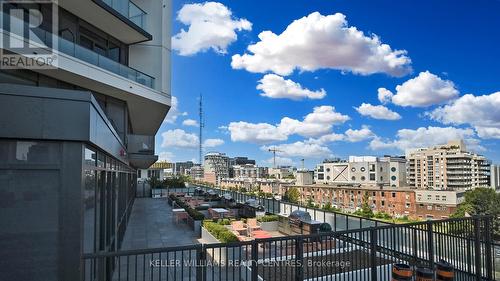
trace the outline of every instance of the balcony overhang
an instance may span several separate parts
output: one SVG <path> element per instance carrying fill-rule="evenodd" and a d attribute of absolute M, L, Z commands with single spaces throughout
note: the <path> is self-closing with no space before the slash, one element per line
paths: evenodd
<path fill-rule="evenodd" d="M 123 15 L 109 6 L 101 0 L 59 0 L 58 5 L 68 11 L 107 33 L 126 44 L 132 44 L 152 40 L 152 35 Z"/>
<path fill-rule="evenodd" d="M 147 169 L 158 160 L 158 156 L 156 155 L 133 154 L 132 154 L 129 154 L 128 157 L 130 165 L 137 169 Z"/>

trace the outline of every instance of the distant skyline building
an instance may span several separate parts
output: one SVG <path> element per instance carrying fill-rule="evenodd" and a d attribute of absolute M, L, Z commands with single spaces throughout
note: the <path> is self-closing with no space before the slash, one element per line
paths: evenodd
<path fill-rule="evenodd" d="M 216 184 L 220 183 L 221 179 L 229 177 L 229 158 L 226 154 L 217 152 L 208 152 L 204 157 L 204 180 L 211 183 Z"/>
<path fill-rule="evenodd" d="M 491 165 L 491 171 L 490 175 L 491 175 L 490 179 L 491 185 L 490 183 L 491 188 L 495 189 L 496 191 L 500 191 L 500 165 Z"/>
<path fill-rule="evenodd" d="M 389 186 L 394 188 L 407 186 L 406 173 L 406 160 L 402 157 L 394 157 L 386 156 L 382 157 L 366 156 L 350 156 L 348 160 L 337 159 L 325 162 L 317 165 L 315 171 L 315 182 L 322 184 L 352 184 Z"/>
<path fill-rule="evenodd" d="M 474 153 L 468 152 L 466 146 L 462 140 L 448 142 L 447 144 L 435 146 L 428 148 L 422 148 L 411 151 L 407 153 L 408 165 L 408 175 L 409 185 L 416 188 L 421 189 L 456 190 L 467 190 L 479 187 L 490 187 L 490 175 L 491 171 L 490 162 L 483 156 Z"/>

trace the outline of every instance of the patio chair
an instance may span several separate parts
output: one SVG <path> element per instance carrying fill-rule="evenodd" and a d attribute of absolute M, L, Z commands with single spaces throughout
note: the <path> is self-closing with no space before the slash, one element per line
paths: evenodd
<path fill-rule="evenodd" d="M 241 235 L 242 232 L 246 232 L 247 230 L 247 229 L 243 223 L 242 221 L 232 221 L 231 223 L 231 227 L 233 231 L 238 233 L 238 235 Z"/>
<path fill-rule="evenodd" d="M 256 218 L 250 218 L 248 219 L 247 220 L 247 227 L 253 231 L 254 230 L 261 230 L 260 224 L 259 226 Z"/>

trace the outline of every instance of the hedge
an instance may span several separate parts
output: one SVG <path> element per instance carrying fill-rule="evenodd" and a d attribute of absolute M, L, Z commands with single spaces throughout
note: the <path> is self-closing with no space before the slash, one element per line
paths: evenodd
<path fill-rule="evenodd" d="M 259 218 L 258 219 L 259 222 L 270 222 L 277 221 L 279 220 L 279 216 L 277 215 L 267 215 L 263 216 Z"/>
<path fill-rule="evenodd" d="M 205 217 L 202 213 L 197 210 L 192 208 L 187 204 L 183 201 L 173 194 L 171 194 L 170 197 L 174 202 L 176 202 L 178 206 L 186 210 L 186 211 L 192 219 L 197 221 L 205 219 Z"/>
<path fill-rule="evenodd" d="M 239 241 L 236 235 L 229 230 L 229 229 L 222 225 L 218 223 L 208 220 L 204 220 L 203 223 L 204 228 L 209 232 L 218 240 L 223 243 L 235 242 Z"/>

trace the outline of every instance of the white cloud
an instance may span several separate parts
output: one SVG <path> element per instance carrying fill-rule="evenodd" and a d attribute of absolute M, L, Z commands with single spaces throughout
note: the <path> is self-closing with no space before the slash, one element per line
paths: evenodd
<path fill-rule="evenodd" d="M 165 148 L 167 147 L 190 148 L 194 148 L 198 147 L 199 142 L 199 138 L 196 134 L 188 133 L 181 129 L 177 129 L 173 130 L 169 130 L 161 134 L 163 138 L 162 142 L 161 147 Z"/>
<path fill-rule="evenodd" d="M 177 34 L 172 37 L 172 48 L 180 53 L 180 55 L 187 56 L 212 49 L 219 53 L 226 53 L 229 45 L 237 40 L 237 36 L 236 31 L 251 30 L 252 25 L 248 20 L 234 18 L 231 11 L 227 7 L 220 3 L 216 2 L 204 2 L 206 3 L 185 4 L 178 13 L 177 19 L 184 24 L 189 26 L 187 31 L 183 29 Z"/>
<path fill-rule="evenodd" d="M 193 119 L 185 119 L 182 123 L 182 125 L 187 126 L 189 126 L 198 127 L 199 125 L 197 121 Z"/>
<path fill-rule="evenodd" d="M 162 161 L 173 162 L 174 155 L 170 152 L 164 151 L 158 153 L 158 161 Z"/>
<path fill-rule="evenodd" d="M 393 94 L 388 90 L 384 88 L 378 88 L 378 95 L 380 101 L 385 102 L 391 100 L 395 105 L 415 107 L 425 107 L 437 104 L 440 104 L 455 98 L 459 96 L 459 92 L 452 81 L 444 80 L 428 71 L 420 73 L 418 76 L 409 80 L 400 85 L 396 86 L 396 94 Z"/>
<path fill-rule="evenodd" d="M 290 158 L 286 157 L 282 157 L 276 156 L 276 166 L 292 166 L 295 164 L 293 160 Z M 267 165 L 271 165 L 271 167 L 274 163 L 274 158 L 270 158 L 265 161 L 266 166 Z"/>
<path fill-rule="evenodd" d="M 334 106 L 320 106 L 314 108 L 312 113 L 310 113 L 304 117 L 303 121 L 286 117 L 282 118 L 279 124 L 274 125 L 266 123 L 250 123 L 241 121 L 239 122 L 231 122 L 228 127 L 231 134 L 231 140 L 247 142 L 262 143 L 287 140 L 288 136 L 296 134 L 307 137 L 313 137 L 328 134 L 334 125 L 341 124 L 350 119 L 349 116 L 336 112 Z"/>
<path fill-rule="evenodd" d="M 249 53 L 233 55 L 231 66 L 236 69 L 244 69 L 248 71 L 261 73 L 269 71 L 282 75 L 289 75 L 296 69 L 303 71 L 314 71 L 318 69 L 337 69 L 343 71 L 348 71 L 358 74 L 367 75 L 375 73 L 386 73 L 393 76 L 402 76 L 411 72 L 411 61 L 404 50 L 394 50 L 387 44 L 383 44 L 377 35 L 366 35 L 353 26 L 348 26 L 345 15 L 340 13 L 324 16 L 317 11 L 307 16 L 292 22 L 279 36 L 271 31 L 264 31 L 259 34 L 260 41 L 248 47 Z"/>
<path fill-rule="evenodd" d="M 468 124 L 474 126 L 478 134 L 482 138 L 491 138 L 500 139 L 500 91 L 489 95 L 476 96 L 469 94 L 463 96 L 453 101 L 449 104 L 438 108 L 427 114 L 433 119 L 441 122 L 445 124 L 455 124 L 453 125 Z"/>
<path fill-rule="evenodd" d="M 171 107 L 167 114 L 166 118 L 165 118 L 164 122 L 172 124 L 174 124 L 179 116 L 186 116 L 187 114 L 187 112 L 180 112 L 178 106 L 179 108 L 179 103 L 177 97 L 173 96 L 172 95 L 171 103 Z"/>
<path fill-rule="evenodd" d="M 345 133 L 345 140 L 349 142 L 358 142 L 373 138 L 375 137 L 375 134 L 370 130 L 368 126 L 362 126 L 362 128 L 358 130 L 348 129 Z"/>
<path fill-rule="evenodd" d="M 328 157 L 332 154 L 328 147 L 321 145 L 317 143 L 313 143 L 306 141 L 298 141 L 293 143 L 288 144 L 284 144 L 269 146 L 262 146 L 261 148 L 264 152 L 271 148 L 280 150 L 282 152 L 278 152 L 280 156 L 291 157 L 308 157 L 312 158 L 323 157 Z"/>
<path fill-rule="evenodd" d="M 393 96 L 393 93 L 390 91 L 384 88 L 378 88 L 378 98 L 381 103 L 385 104 L 391 101 Z"/>
<path fill-rule="evenodd" d="M 375 119 L 390 120 L 397 120 L 401 119 L 401 116 L 397 113 L 393 111 L 382 105 L 378 105 L 376 106 L 366 103 L 362 103 L 359 107 L 355 108 L 358 112 L 359 113 L 364 116 L 368 116 Z"/>
<path fill-rule="evenodd" d="M 224 144 L 224 141 L 221 139 L 206 139 L 204 142 L 203 146 L 209 148 L 210 148 L 222 145 Z"/>
<path fill-rule="evenodd" d="M 259 143 L 263 143 L 277 141 L 281 141 L 285 140 L 289 137 L 282 132 L 280 132 L 276 126 L 266 123 L 259 123 L 255 124 L 242 121 L 237 122 L 232 122 L 228 125 L 228 129 L 230 133 L 232 141 L 237 141 Z"/>
<path fill-rule="evenodd" d="M 471 129 L 463 129 L 452 127 L 433 127 L 421 127 L 415 130 L 409 129 L 402 129 L 397 132 L 396 139 L 392 140 L 384 140 L 378 137 L 374 138 L 369 145 L 372 150 L 395 149 L 402 151 L 412 150 L 411 149 L 427 147 L 437 145 L 444 144 L 451 140 L 457 140 L 464 139 L 471 149 L 478 151 L 483 149 L 475 138 L 475 132 Z"/>
<path fill-rule="evenodd" d="M 278 75 L 272 74 L 267 74 L 260 80 L 257 86 L 257 90 L 262 90 L 261 96 L 272 98 L 285 98 L 293 100 L 299 100 L 307 98 L 310 99 L 323 99 L 326 95 L 326 91 L 322 89 L 316 91 L 312 91 L 308 89 L 302 87 L 300 84 L 288 79 L 287 81 L 282 77 Z"/>

